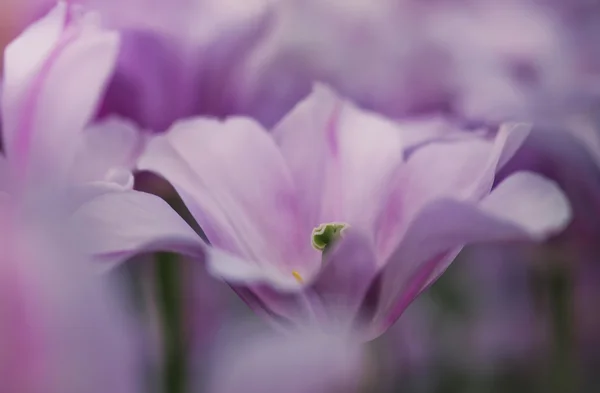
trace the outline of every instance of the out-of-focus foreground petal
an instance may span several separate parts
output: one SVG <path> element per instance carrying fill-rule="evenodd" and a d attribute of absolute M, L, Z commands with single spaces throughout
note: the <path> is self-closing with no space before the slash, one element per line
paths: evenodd
<path fill-rule="evenodd" d="M 76 240 L 72 236 L 66 244 L 59 226 L 41 222 L 14 221 L 14 209 L 3 200 L 0 221 L 1 240 L 0 267 L 0 374 L 3 393 L 66 393 L 97 392 L 133 393 L 142 391 L 143 372 L 138 343 L 132 322 L 124 307 L 124 297 L 120 297 L 119 288 L 105 276 L 98 276 L 90 270 L 90 262 L 73 251 L 70 242 Z"/>
<path fill-rule="evenodd" d="M 209 380 L 208 393 L 277 392 L 302 393 L 307 392 L 324 393 L 358 392 L 363 376 L 365 363 L 364 348 L 356 340 L 344 334 L 328 334 L 318 330 L 302 330 L 285 335 L 270 331 L 253 329 L 246 327 L 227 337 L 225 344 L 220 347 L 216 354 Z"/>

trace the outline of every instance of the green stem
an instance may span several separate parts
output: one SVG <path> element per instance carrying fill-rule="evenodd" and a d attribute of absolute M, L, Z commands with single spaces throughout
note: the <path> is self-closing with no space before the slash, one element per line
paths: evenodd
<path fill-rule="evenodd" d="M 165 359 L 164 360 L 164 392 L 169 393 L 183 393 L 185 389 L 186 354 L 183 339 L 183 326 L 181 282 L 181 272 L 175 256 L 167 253 L 157 253 L 156 264 L 157 295 L 163 321 Z"/>
<path fill-rule="evenodd" d="M 557 393 L 565 393 L 577 391 L 575 373 L 575 365 L 573 355 L 574 341 L 573 322 L 573 317 L 572 280 L 567 267 L 562 264 L 555 264 L 549 271 L 547 283 L 550 309 L 552 323 L 553 347 L 549 381 L 551 384 L 549 391 Z"/>

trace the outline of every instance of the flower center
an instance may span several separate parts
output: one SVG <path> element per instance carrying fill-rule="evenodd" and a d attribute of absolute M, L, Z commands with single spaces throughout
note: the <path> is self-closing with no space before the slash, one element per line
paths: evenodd
<path fill-rule="evenodd" d="M 349 225 L 345 223 L 337 223 L 326 223 L 322 224 L 315 228 L 312 232 L 312 237 L 311 241 L 314 248 L 320 251 L 325 252 L 342 236 L 344 231 Z"/>
<path fill-rule="evenodd" d="M 324 253 L 338 240 L 342 237 L 345 229 L 349 227 L 349 225 L 345 223 L 338 223 L 335 222 L 331 223 L 324 223 L 313 229 L 311 239 L 312 246 L 317 250 Z M 304 284 L 304 279 L 297 270 L 293 270 L 292 274 L 299 284 Z"/>

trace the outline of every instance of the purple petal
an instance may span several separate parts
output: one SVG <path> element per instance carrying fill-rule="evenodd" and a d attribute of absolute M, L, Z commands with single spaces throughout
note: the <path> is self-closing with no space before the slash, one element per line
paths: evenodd
<path fill-rule="evenodd" d="M 497 186 L 479 205 L 482 211 L 489 214 L 520 226 L 533 240 L 542 240 L 562 230 L 569 222 L 571 218 L 571 209 L 568 201 L 562 192 L 555 183 L 532 172 L 519 172 L 509 177 Z"/>
<path fill-rule="evenodd" d="M 120 53 L 116 73 L 111 82 L 102 107 L 101 116 L 115 114 L 130 118 L 143 127 L 156 132 L 164 132 L 179 119 L 206 114 L 220 116 L 236 113 L 233 102 L 237 97 L 237 71 L 244 64 L 243 60 L 262 34 L 267 21 L 266 14 L 268 2 L 263 0 L 250 0 L 241 2 L 237 0 L 185 0 L 163 1 L 133 0 L 83 0 L 89 5 L 98 10 L 111 26 L 119 29 L 123 35 L 123 49 Z"/>
<path fill-rule="evenodd" d="M 287 328 L 291 325 L 304 326 L 313 324 L 334 325 L 340 328 L 348 330 L 356 329 L 356 324 L 361 322 L 362 315 L 358 314 L 360 306 L 364 303 L 364 299 L 369 288 L 378 271 L 377 257 L 370 238 L 352 229 L 344 231 L 344 237 L 324 256 L 322 269 L 313 282 L 306 286 L 302 292 L 296 293 L 285 293 L 263 286 L 250 286 L 251 295 L 243 290 L 240 294 L 254 310 L 266 316 L 269 321 Z"/>
<path fill-rule="evenodd" d="M 26 173 L 32 177 L 31 183 L 46 181 L 48 172 L 52 171 L 54 177 L 60 177 L 72 164 L 77 136 L 88 122 L 95 110 L 105 84 L 113 69 L 117 54 L 119 41 L 116 33 L 103 30 L 98 26 L 93 14 L 75 15 L 72 6 L 61 2 L 45 17 L 33 25 L 7 47 L 5 57 L 4 79 L 2 109 L 3 131 L 5 135 L 7 156 L 14 168 L 16 177 Z"/>
<path fill-rule="evenodd" d="M 311 95 L 302 101 L 273 128 L 272 134 L 277 143 L 294 179 L 297 189 L 298 197 L 305 204 L 308 221 L 315 226 L 320 225 L 321 207 L 324 184 L 327 180 L 326 167 L 328 163 L 329 149 L 328 141 L 335 140 L 335 133 L 338 123 L 342 102 L 332 91 L 324 86 L 316 85 Z"/>
<path fill-rule="evenodd" d="M 391 219 L 389 211 L 382 212 L 382 208 L 393 190 L 403 163 L 403 148 L 399 129 L 395 124 L 374 113 L 361 110 L 349 102 L 341 100 L 325 86 L 315 85 L 312 94 L 297 106 L 273 131 L 298 187 L 300 197 L 313 227 L 329 222 L 343 221 L 367 233 L 374 233 L 382 218 Z"/>
<path fill-rule="evenodd" d="M 90 261 L 72 252 L 70 243 L 78 241 L 76 232 L 70 236 L 66 247 L 60 247 L 61 225 L 40 226 L 40 222 L 30 225 L 23 221 L 9 221 L 14 215 L 0 216 L 1 247 L 0 260 L 0 342 L 0 374 L 2 378 L 2 390 L 7 392 L 52 393 L 104 392 L 127 393 L 141 392 L 143 379 L 141 356 L 136 328 L 123 308 L 127 300 L 120 296 L 120 288 L 112 285 L 107 276 L 99 276 L 89 270 Z"/>
<path fill-rule="evenodd" d="M 510 177 L 502 183 L 478 205 L 447 199 L 437 200 L 427 205 L 418 215 L 411 225 L 398 248 L 388 262 L 382 273 L 381 305 L 379 318 L 383 318 L 384 329 L 396 320 L 412 300 L 444 271 L 464 245 L 472 243 L 532 240 L 541 240 L 563 229 L 570 220 L 570 207 L 565 197 L 554 183 L 533 173 L 521 172 Z"/>
<path fill-rule="evenodd" d="M 296 197 L 296 188 L 285 162 L 269 134 L 253 121 L 240 118 L 232 118 L 224 122 L 207 119 L 196 119 L 178 123 L 167 133 L 157 137 L 149 143 L 146 154 L 140 159 L 139 168 L 155 172 L 166 178 L 176 189 L 212 244 L 272 270 L 279 269 L 282 277 L 293 278 L 292 273 L 296 269 L 305 278 L 311 277 L 320 259 L 319 253 L 310 246 L 311 227 L 306 224 Z"/>
<path fill-rule="evenodd" d="M 83 203 L 73 215 L 71 223 L 75 229 L 85 234 L 83 246 L 87 253 L 107 263 L 121 262 L 138 253 L 156 251 L 160 250 L 181 252 L 197 257 L 203 257 L 206 247 L 200 238 L 168 204 L 159 197 L 141 192 L 131 190 L 127 191 L 101 193 Z"/>
<path fill-rule="evenodd" d="M 409 183 L 405 192 L 405 201 L 406 209 L 410 210 L 410 214 L 414 214 L 423 206 L 432 200 L 444 196 L 455 198 L 478 200 L 489 192 L 493 184 L 496 171 L 508 161 L 518 149 L 529 133 L 529 125 L 509 124 L 502 127 L 492 140 L 484 136 L 473 135 L 468 138 L 434 141 L 419 148 L 411 155 L 408 161 Z"/>
<path fill-rule="evenodd" d="M 326 309 L 330 318 L 350 318 L 349 323 L 356 322 L 358 309 L 363 302 L 367 291 L 371 285 L 378 271 L 377 256 L 369 238 L 350 229 L 344 232 L 344 237 L 334 249 L 324 257 L 324 266 L 316 281 L 309 290 L 314 291 Z"/>
<path fill-rule="evenodd" d="M 82 233 L 81 245 L 83 251 L 109 267 L 126 260 L 137 254 L 158 251 L 170 251 L 184 254 L 205 262 L 210 272 L 214 275 L 234 283 L 240 281 L 245 283 L 260 282 L 272 282 L 274 286 L 280 284 L 271 270 L 263 269 L 254 262 L 240 258 L 206 245 L 194 231 L 164 200 L 151 194 L 130 190 L 116 190 L 101 186 L 99 191 L 88 193 L 87 198 L 73 214 L 70 224 L 74 230 Z M 290 279 L 296 288 L 299 283 Z"/>
<path fill-rule="evenodd" d="M 77 183 L 107 180 L 119 180 L 110 178 L 118 175 L 117 171 L 130 171 L 135 168 L 137 159 L 143 151 L 146 137 L 130 122 L 119 118 L 110 118 L 98 123 L 93 124 L 82 132 L 73 170 L 73 175 Z"/>
<path fill-rule="evenodd" d="M 288 335 L 281 335 L 267 331 L 249 332 L 247 328 L 226 337 L 226 344 L 221 346 L 210 372 L 208 392 L 213 393 L 258 392 L 320 393 L 343 392 L 352 392 L 358 389 L 361 381 L 363 361 L 363 348 L 358 341 L 344 334 L 327 334 L 317 329 L 298 331 Z"/>
<path fill-rule="evenodd" d="M 432 5 L 422 6 L 410 1 L 380 0 L 375 7 L 370 1 L 360 0 L 342 6 L 336 0 L 292 0 L 274 2 L 269 28 L 248 57 L 242 71 L 244 76 L 236 98 L 244 113 L 250 113 L 266 124 L 272 124 L 278 120 L 298 101 L 309 92 L 315 80 L 330 84 L 346 96 L 351 97 L 362 105 L 388 115 L 401 115 L 411 111 L 440 106 L 446 101 L 446 79 L 449 68 L 440 50 L 433 47 L 425 33 L 427 18 L 423 11 Z"/>

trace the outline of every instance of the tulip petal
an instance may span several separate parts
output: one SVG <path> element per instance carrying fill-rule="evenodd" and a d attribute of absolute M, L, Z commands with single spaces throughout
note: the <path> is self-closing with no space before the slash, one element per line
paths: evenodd
<path fill-rule="evenodd" d="M 327 140 L 334 137 L 342 103 L 340 99 L 329 89 L 321 85 L 315 85 L 312 94 L 302 101 L 284 118 L 272 130 L 273 137 L 276 141 L 296 183 L 299 199 L 304 203 L 308 220 L 315 226 L 321 224 L 321 206 L 324 184 L 326 180 L 326 168 L 328 156 L 328 149 Z"/>
<path fill-rule="evenodd" d="M 369 237 L 353 229 L 344 230 L 344 236 L 332 249 L 327 251 L 323 257 L 323 267 L 317 277 L 302 292 L 292 293 L 288 290 L 285 294 L 281 292 L 282 284 L 276 290 L 263 286 L 255 286 L 251 287 L 254 296 L 246 299 L 253 309 L 266 315 L 270 321 L 285 325 L 291 323 L 302 326 L 309 325 L 313 323 L 333 325 L 346 329 L 352 329 L 354 324 L 361 316 L 357 314 L 369 288 L 378 271 L 377 257 L 371 241 Z"/>
<path fill-rule="evenodd" d="M 408 160 L 409 183 L 405 198 L 406 208 L 413 214 L 432 200 L 445 196 L 453 198 L 478 200 L 489 192 L 493 184 L 495 173 L 513 156 L 529 134 L 530 127 L 525 124 L 508 124 L 501 127 L 493 139 L 482 136 L 472 136 L 468 139 L 442 140 L 430 143 L 416 150 Z"/>
<path fill-rule="evenodd" d="M 306 224 L 295 195 L 296 189 L 286 164 L 270 135 L 256 123 L 248 119 L 232 118 L 224 122 L 199 118 L 178 123 L 168 132 L 149 142 L 146 152 L 139 161 L 139 169 L 153 171 L 167 179 L 176 189 L 200 225 L 211 244 L 244 258 L 253 260 L 266 267 L 280 267 L 282 275 L 290 277 L 295 269 L 308 278 L 319 263 L 320 253 L 310 246 L 311 227 Z"/>
<path fill-rule="evenodd" d="M 125 311 L 126 298 L 108 275 L 99 275 L 90 270 L 90 260 L 79 255 L 74 246 L 83 232 L 65 232 L 64 217 L 56 217 L 58 221 L 39 220 L 37 216 L 22 220 L 23 216 L 12 214 L 15 210 L 8 200 L 1 200 L 0 205 L 0 312 L 0 374 L 2 378 L 2 390 L 6 392 L 60 392 L 64 393 L 97 392 L 133 393 L 142 391 L 143 375 L 139 328 Z"/>
<path fill-rule="evenodd" d="M 108 268 L 126 260 L 137 254 L 160 251 L 169 251 L 183 254 L 205 262 L 210 273 L 214 276 L 234 284 L 241 282 L 248 285 L 263 283 L 267 283 L 279 290 L 296 290 L 301 286 L 291 275 L 287 279 L 280 280 L 281 276 L 277 270 L 266 268 L 251 260 L 240 258 L 205 244 L 189 225 L 162 199 L 154 195 L 138 191 L 113 188 L 99 185 L 87 193 L 87 198 L 73 214 L 70 223 L 75 230 L 85 234 L 81 240 L 83 252 L 92 256 Z"/>
<path fill-rule="evenodd" d="M 514 174 L 503 181 L 485 198 L 480 202 L 480 207 L 484 212 L 520 226 L 533 240 L 542 240 L 552 234 L 563 229 L 571 219 L 571 209 L 568 201 L 565 196 L 555 183 L 535 173 L 522 171 Z"/>
<path fill-rule="evenodd" d="M 106 180 L 115 180 L 116 171 L 130 171 L 135 168 L 137 159 L 143 150 L 145 139 L 145 135 L 128 121 L 115 117 L 104 120 L 90 126 L 82 132 L 73 170 L 73 174 L 77 183 L 81 183 Z"/>
<path fill-rule="evenodd" d="M 281 334 L 271 331 L 260 331 L 248 326 L 242 327 L 226 334 L 209 372 L 209 382 L 207 391 L 211 393 L 234 393 L 243 391 L 253 393 L 273 392 L 300 393 L 306 392 L 317 393 L 358 391 L 363 373 L 364 348 L 359 340 L 342 332 L 324 332 L 322 326 L 314 326 L 287 334 Z"/>
<path fill-rule="evenodd" d="M 350 103 L 339 98 L 326 86 L 317 84 L 310 95 L 295 108 L 273 131 L 300 192 L 300 197 L 313 228 L 323 223 L 343 221 L 370 234 L 374 231 L 377 221 L 383 213 L 389 217 L 388 212 L 382 213 L 382 206 L 393 189 L 389 184 L 395 184 L 396 177 L 403 162 L 403 149 L 400 131 L 396 124 L 374 113 L 362 110 Z"/>
<path fill-rule="evenodd" d="M 370 286 L 378 271 L 377 257 L 370 239 L 354 230 L 348 230 L 335 248 L 331 252 L 324 256 L 324 266 L 316 281 L 311 288 L 317 295 L 327 309 L 330 318 L 351 318 L 350 323 L 355 322 L 356 314 Z"/>
<path fill-rule="evenodd" d="M 53 172 L 52 178 L 59 178 L 72 166 L 77 138 L 94 113 L 104 87 L 113 69 L 118 51 L 119 37 L 115 32 L 106 31 L 97 26 L 96 14 L 75 15 L 72 5 L 61 2 L 45 17 L 28 29 L 23 34 L 7 47 L 5 58 L 5 73 L 2 102 L 3 130 L 5 134 L 7 155 L 19 178 L 25 175 L 31 176 L 28 185 L 48 181 L 48 173 Z"/>
<path fill-rule="evenodd" d="M 204 257 L 205 246 L 201 239 L 187 223 L 162 199 L 151 194 L 131 190 L 99 193 L 81 205 L 73 214 L 71 224 L 76 228 L 82 228 L 85 232 L 84 246 L 86 252 L 105 262 L 121 262 L 139 253 L 157 251 L 171 251 L 180 252 L 196 257 Z"/>
<path fill-rule="evenodd" d="M 552 182 L 536 174 L 527 172 L 519 172 L 506 179 L 487 197 L 478 205 L 450 199 L 440 199 L 429 204 L 421 211 L 408 230 L 402 242 L 390 259 L 382 274 L 381 305 L 379 318 L 385 318 L 384 327 L 391 325 L 414 298 L 437 278 L 447 267 L 463 246 L 472 243 L 500 242 L 529 240 L 539 241 L 563 229 L 569 222 L 571 215 L 569 203 L 559 188 Z"/>

